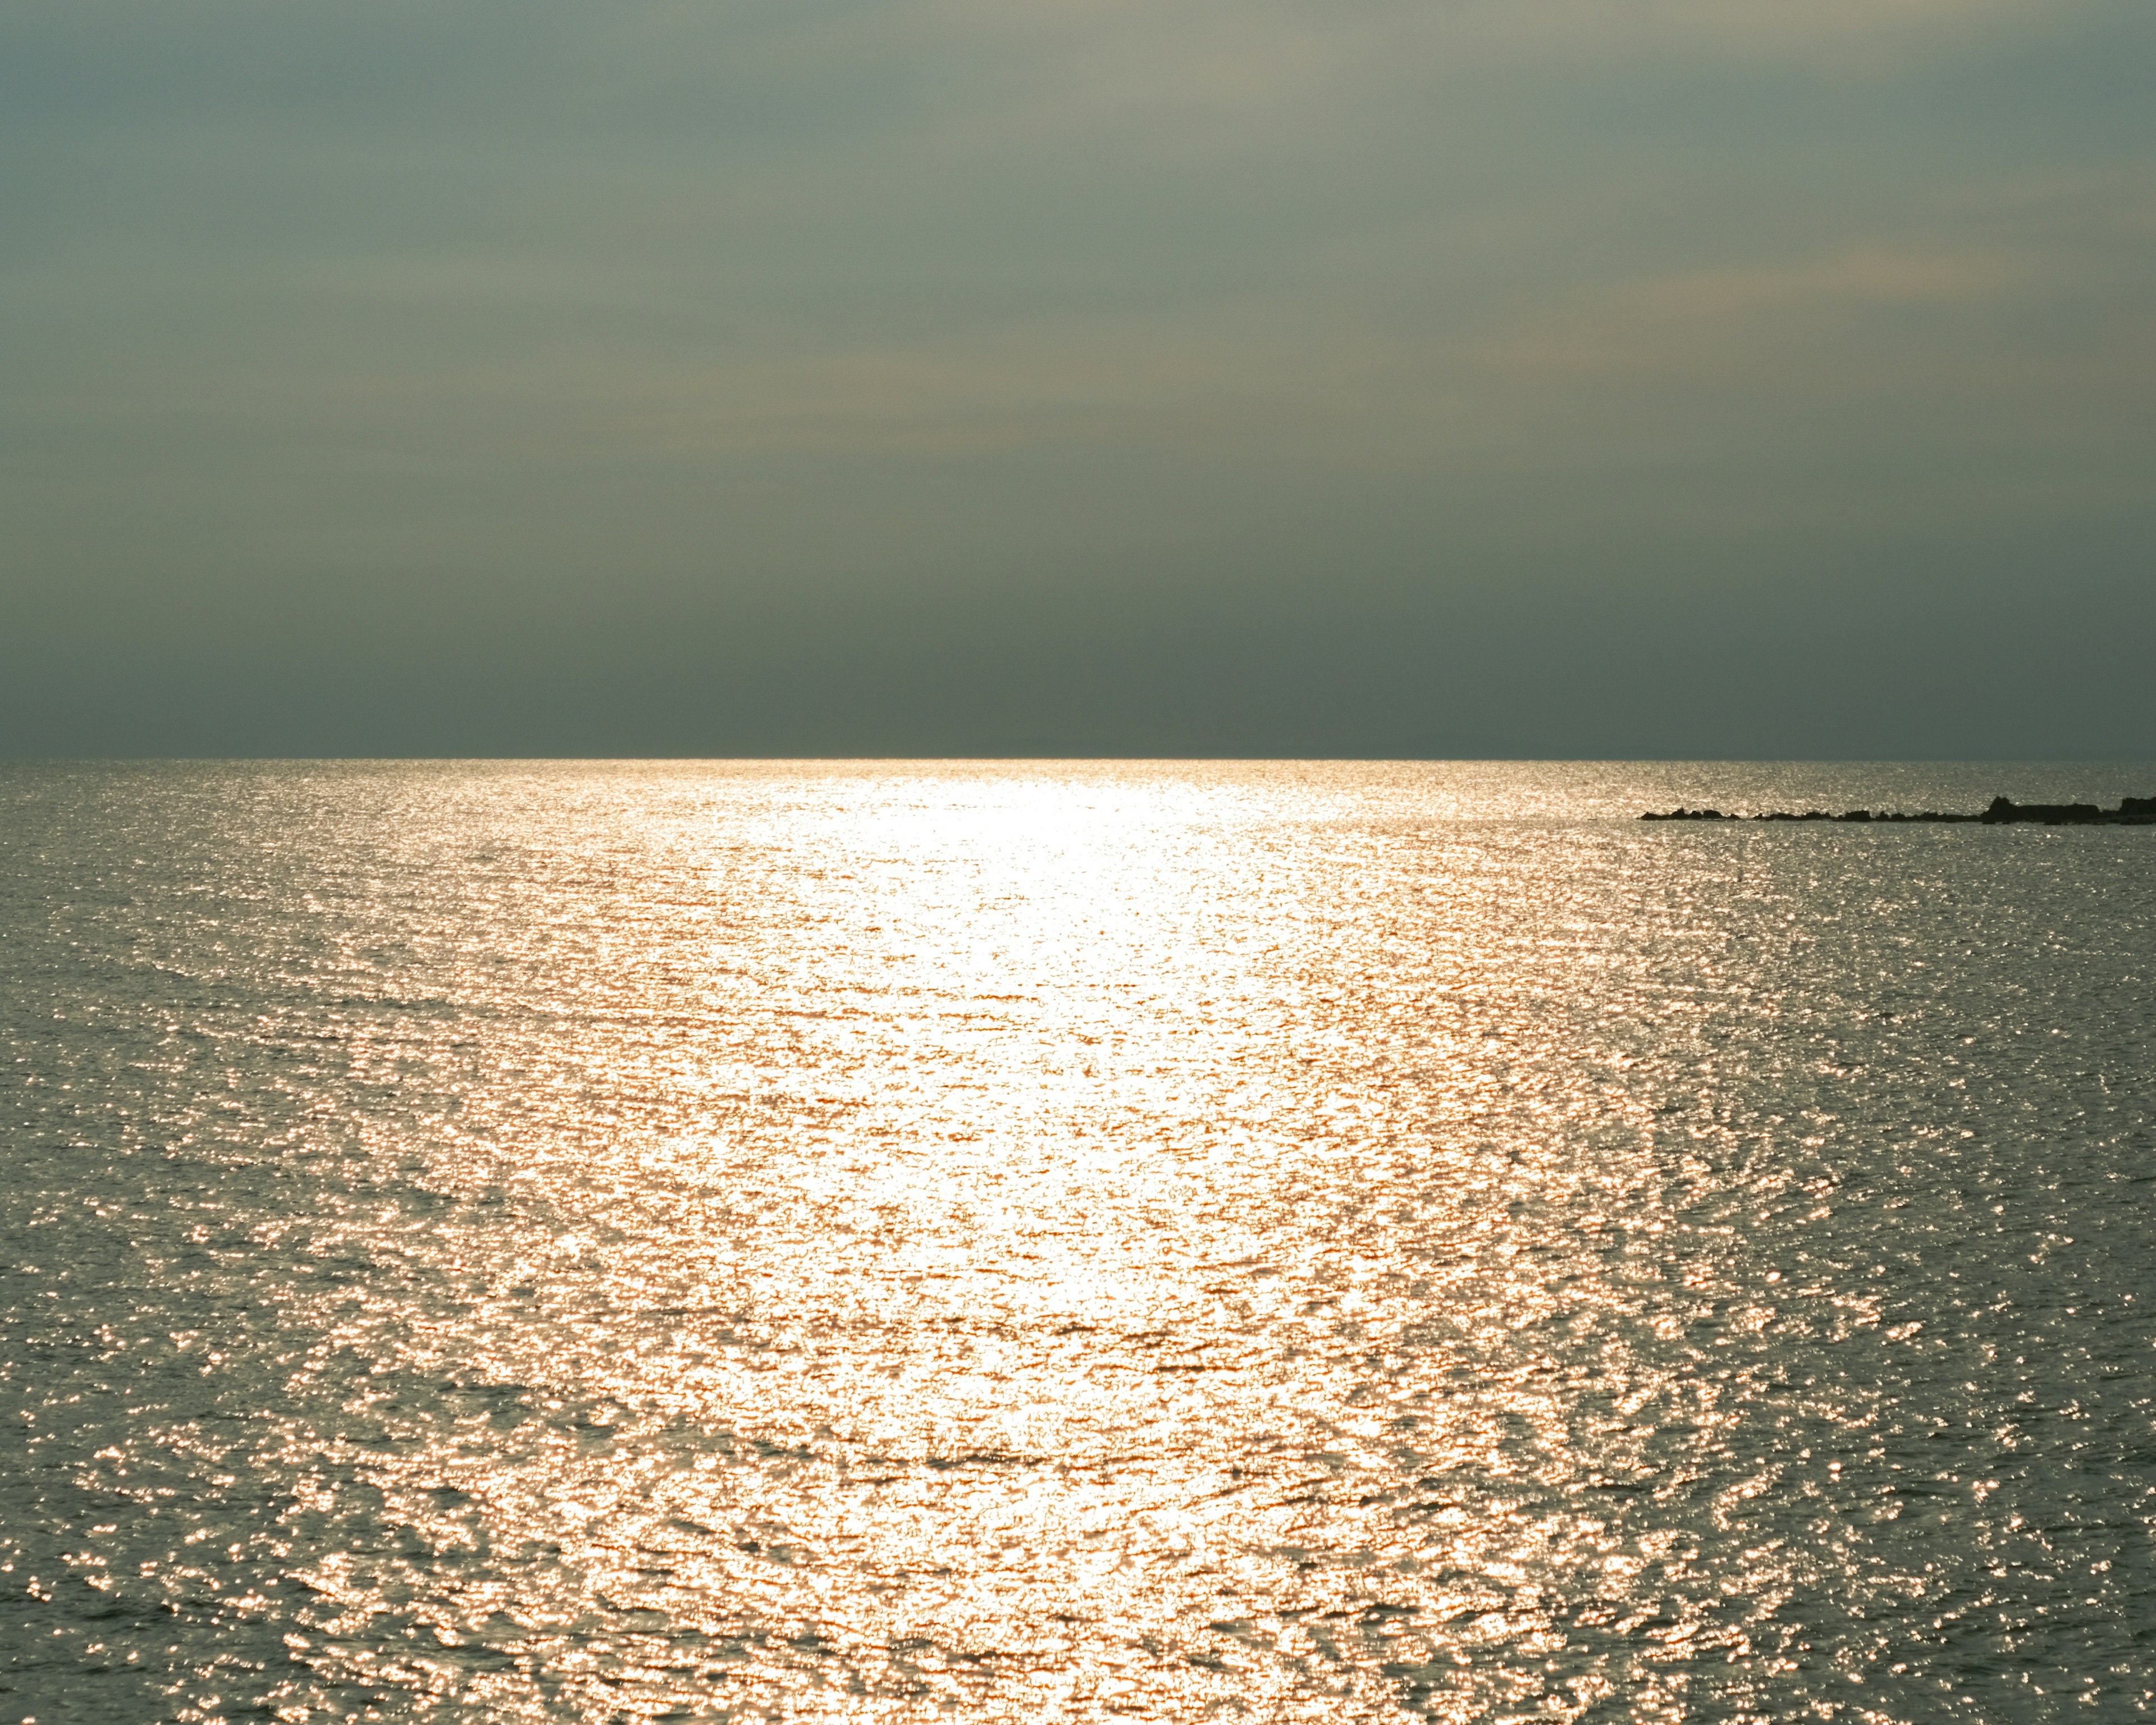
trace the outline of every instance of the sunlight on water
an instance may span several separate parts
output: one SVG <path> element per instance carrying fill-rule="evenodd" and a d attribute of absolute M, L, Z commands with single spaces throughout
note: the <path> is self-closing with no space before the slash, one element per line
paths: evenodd
<path fill-rule="evenodd" d="M 2156 887 L 2146 830 L 1676 830 L 1623 818 L 1690 796 L 1979 805 L 2008 769 L 950 766 L 13 769 L 8 796 L 8 1320 L 5 1717 L 139 1719 L 1979 1719 L 2134 1716 L 2156 1697 L 2145 1626 L 2156 1575 L 2148 1025 Z M 2080 771 L 2040 788 L 2110 798 L 2151 788 Z"/>

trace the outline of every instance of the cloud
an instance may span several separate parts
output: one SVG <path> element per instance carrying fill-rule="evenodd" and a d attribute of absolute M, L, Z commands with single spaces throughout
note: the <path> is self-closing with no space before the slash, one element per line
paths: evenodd
<path fill-rule="evenodd" d="M 18 578 L 56 594 L 89 572 L 187 598 L 244 580 L 321 619 L 372 583 L 439 583 L 444 618 L 616 575 L 673 593 L 792 584 L 827 595 L 786 625 L 804 639 L 843 595 L 1054 563 L 1075 617 L 1133 569 L 1168 591 L 1224 592 L 1250 569 L 1298 593 L 1280 651 L 1341 591 L 1378 616 L 1409 583 L 1643 582 L 1686 557 L 1794 570 L 1794 543 L 1910 544 L 1940 564 L 1984 559 L 2016 531 L 2123 547 L 2145 541 L 2156 216 L 2140 66 L 2156 46 L 2156 15 L 2138 0 L 743 0 L 721 8 L 686 0 L 384 0 L 365 8 L 306 0 L 27 0 L 0 14 L 0 139 L 8 193 L 0 490 Z"/>

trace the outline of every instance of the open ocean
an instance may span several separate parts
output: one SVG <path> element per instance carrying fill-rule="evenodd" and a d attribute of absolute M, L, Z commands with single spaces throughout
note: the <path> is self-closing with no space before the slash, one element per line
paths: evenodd
<path fill-rule="evenodd" d="M 2156 829 L 1640 824 L 1643 809 L 1940 808 L 2156 793 L 2156 766 L 966 762 L 10 764 L 0 781 L 0 1720 L 54 1725 L 226 1721 L 1959 1721 L 2126 1720 L 2156 1702 Z"/>

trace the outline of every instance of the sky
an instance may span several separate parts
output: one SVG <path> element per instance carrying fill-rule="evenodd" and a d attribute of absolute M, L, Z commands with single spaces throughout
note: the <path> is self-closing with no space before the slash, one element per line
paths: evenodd
<path fill-rule="evenodd" d="M 10 0 L 0 11 L 0 756 L 555 756 L 1018 755 L 2149 758 L 2156 748 L 2156 9 L 2145 0 Z"/>

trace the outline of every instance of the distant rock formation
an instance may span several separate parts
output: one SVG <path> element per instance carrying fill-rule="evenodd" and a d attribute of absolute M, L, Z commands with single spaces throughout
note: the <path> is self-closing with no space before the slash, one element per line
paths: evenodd
<path fill-rule="evenodd" d="M 2118 810 L 2107 810 L 2088 803 L 2045 804 L 2017 804 L 2004 796 L 1995 797 L 1980 819 L 1988 824 L 2033 821 L 2055 824 L 2138 824 L 2156 823 L 2156 798 L 2123 798 Z"/>
<path fill-rule="evenodd" d="M 1697 820 L 1813 821 L 1867 824 L 1875 823 L 1984 824 L 2038 823 L 2049 824 L 2125 825 L 2156 824 L 2156 797 L 2123 797 L 2117 809 L 2106 809 L 2092 803 L 2018 803 L 1998 795 L 1981 814 L 1880 812 L 1860 809 L 1835 814 L 1814 809 L 1800 814 L 1781 811 L 1749 815 L 1726 814 L 1713 809 L 1691 809 L 1681 807 L 1667 813 L 1645 812 L 1639 818 L 1644 820 Z"/>

